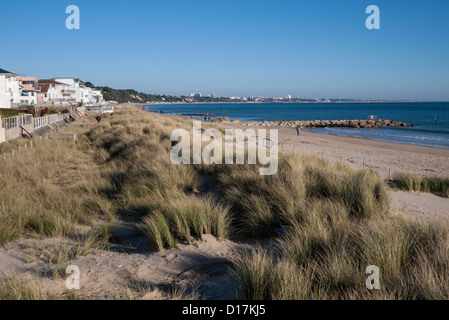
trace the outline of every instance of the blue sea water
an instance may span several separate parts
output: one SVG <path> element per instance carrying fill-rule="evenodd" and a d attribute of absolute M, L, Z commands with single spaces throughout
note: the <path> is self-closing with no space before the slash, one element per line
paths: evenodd
<path fill-rule="evenodd" d="M 239 119 L 243 121 L 270 121 L 323 120 L 355 120 L 368 119 L 371 114 L 381 119 L 385 119 L 413 123 L 416 127 L 406 128 L 387 128 L 365 129 L 339 128 L 317 128 L 308 130 L 321 133 L 365 138 L 383 141 L 428 146 L 442 148 L 449 148 L 449 103 L 426 102 L 410 103 L 400 103 L 321 103 L 312 104 L 304 103 L 294 103 L 232 104 L 189 104 L 155 105 L 147 106 L 148 110 L 159 112 L 163 111 L 170 114 L 189 114 L 212 113 L 218 116 L 226 116 L 232 119 Z M 437 123 L 435 126 L 435 113 L 437 118 Z"/>

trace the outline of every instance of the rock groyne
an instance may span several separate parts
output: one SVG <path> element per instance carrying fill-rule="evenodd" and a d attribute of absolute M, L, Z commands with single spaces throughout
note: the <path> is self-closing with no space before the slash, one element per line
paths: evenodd
<path fill-rule="evenodd" d="M 270 127 L 274 126 L 289 127 L 297 127 L 298 125 L 304 128 L 315 128 L 336 127 L 359 128 L 368 128 L 391 127 L 413 127 L 414 125 L 410 123 L 406 123 L 392 120 L 382 120 L 325 120 L 303 121 L 275 121 L 253 122 L 242 122 L 242 125 L 251 126 L 255 126 Z"/>

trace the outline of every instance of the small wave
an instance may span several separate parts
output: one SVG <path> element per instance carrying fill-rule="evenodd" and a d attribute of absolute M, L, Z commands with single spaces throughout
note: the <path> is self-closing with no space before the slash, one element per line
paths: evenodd
<path fill-rule="evenodd" d="M 397 138 L 410 139 L 425 140 L 449 142 L 449 138 L 424 136 L 420 136 L 416 135 L 416 136 L 397 134 L 390 134 L 377 132 L 373 133 L 373 131 L 370 131 L 366 133 L 364 133 L 361 131 L 354 131 L 357 130 L 361 130 L 359 129 L 352 129 L 330 128 L 325 128 L 325 130 L 332 131 L 337 133 L 341 132 L 342 133 L 347 133 L 348 135 L 352 135 L 362 137 L 372 137 L 376 136 L 381 137 L 388 137 Z M 367 130 L 365 129 L 360 129 L 363 130 Z M 376 129 L 374 130 L 378 130 L 380 129 Z"/>
<path fill-rule="evenodd" d="M 328 128 L 319 128 L 315 129 L 310 129 L 310 131 L 321 133 L 325 133 L 335 135 L 354 137 L 361 138 L 366 138 L 374 140 L 389 142 L 400 143 L 414 145 L 418 145 L 434 147 L 441 148 L 449 148 L 449 140 L 441 137 L 403 135 L 399 134 L 383 133 L 377 130 L 382 130 L 381 128 L 375 129 L 362 129 Z M 376 129 L 376 133 L 372 132 Z"/>

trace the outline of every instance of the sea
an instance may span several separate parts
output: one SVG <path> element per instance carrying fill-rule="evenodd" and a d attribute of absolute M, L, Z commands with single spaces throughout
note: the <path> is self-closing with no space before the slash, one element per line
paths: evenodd
<path fill-rule="evenodd" d="M 411 123 L 416 126 L 408 128 L 386 128 L 366 129 L 344 128 L 322 128 L 306 129 L 315 132 L 343 136 L 357 137 L 390 142 L 444 148 L 449 148 L 449 102 L 419 102 L 375 103 L 368 103 L 236 103 L 196 104 L 166 104 L 145 106 L 148 111 L 159 112 L 163 111 L 168 114 L 216 114 L 216 116 L 223 116 L 244 121 L 277 121 L 326 120 L 368 120 L 372 115 L 380 119 L 385 119 Z M 205 117 L 197 117 L 201 120 Z"/>

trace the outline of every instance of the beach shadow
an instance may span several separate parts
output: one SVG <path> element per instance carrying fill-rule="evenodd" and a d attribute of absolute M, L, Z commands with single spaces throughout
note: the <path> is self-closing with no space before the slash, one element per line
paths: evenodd
<path fill-rule="evenodd" d="M 142 221 L 140 216 L 134 212 L 132 213 L 128 211 L 118 212 L 119 219 L 114 228 L 114 238 L 110 245 L 109 250 L 113 252 L 132 254 L 132 253 L 141 254 L 147 254 L 155 251 L 155 249 L 148 238 L 140 223 Z M 140 210 L 143 212 L 144 208 L 136 208 L 136 210 Z"/>

